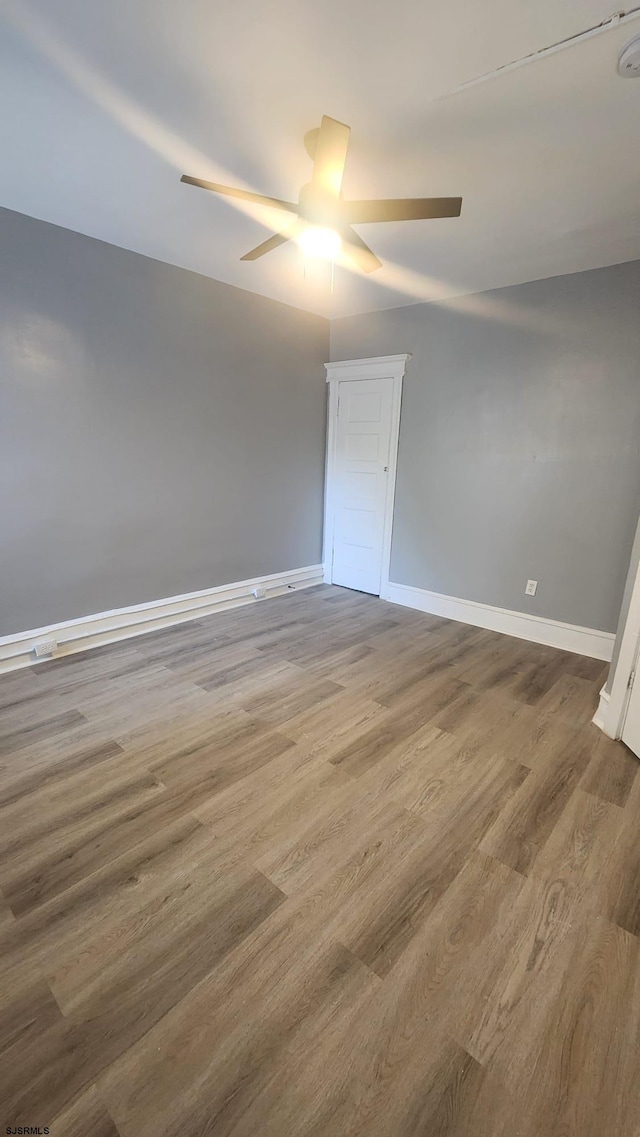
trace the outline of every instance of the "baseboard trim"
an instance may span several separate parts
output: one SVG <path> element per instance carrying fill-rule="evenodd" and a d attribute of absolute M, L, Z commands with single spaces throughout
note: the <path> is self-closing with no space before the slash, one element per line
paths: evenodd
<path fill-rule="evenodd" d="M 267 599 L 286 592 L 318 585 L 323 582 L 323 565 L 313 565 L 283 573 L 274 574 L 97 614 L 7 636 L 0 638 L 0 674 L 139 635 L 249 603 L 261 603 L 251 593 L 257 587 L 266 589 Z M 37 661 L 33 654 L 33 645 L 42 639 L 56 638 L 59 647 L 53 655 Z"/>
<path fill-rule="evenodd" d="M 419 610 L 549 646 L 607 661 L 611 661 L 615 634 L 578 626 L 446 595 L 406 585 L 390 583 L 384 597 L 388 601 Z"/>
<path fill-rule="evenodd" d="M 616 737 L 610 733 L 610 727 L 609 723 L 610 711 L 610 693 L 606 691 L 605 685 L 599 692 L 599 702 L 598 707 L 593 717 L 592 722 L 606 734 L 612 737 Z"/>

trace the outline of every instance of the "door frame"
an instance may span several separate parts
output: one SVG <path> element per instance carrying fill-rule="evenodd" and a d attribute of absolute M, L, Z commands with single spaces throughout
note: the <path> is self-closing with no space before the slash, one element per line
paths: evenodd
<path fill-rule="evenodd" d="M 407 362 L 412 356 L 408 353 L 395 355 L 337 361 L 325 364 L 329 394 L 328 403 L 323 553 L 323 573 L 325 583 L 332 583 L 332 573 L 335 503 L 335 480 L 339 384 L 351 381 L 385 379 L 392 379 L 392 403 L 390 433 L 389 472 L 386 489 L 382 552 L 380 598 L 389 600 L 389 574 L 395 495 L 400 421 L 403 380 Z"/>
<path fill-rule="evenodd" d="M 637 569 L 624 627 L 622 631 L 619 651 L 610 692 L 601 691 L 600 704 L 593 721 L 611 738 L 620 739 L 622 736 L 633 685 L 636 680 L 640 647 L 640 562 Z"/>

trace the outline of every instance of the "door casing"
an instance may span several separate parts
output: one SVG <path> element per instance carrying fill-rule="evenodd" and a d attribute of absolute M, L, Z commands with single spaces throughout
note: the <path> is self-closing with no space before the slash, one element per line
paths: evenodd
<path fill-rule="evenodd" d="M 334 534 L 336 449 L 339 384 L 351 381 L 388 378 L 393 381 L 389 460 L 389 474 L 387 483 L 382 553 L 380 595 L 381 599 L 389 599 L 389 574 L 396 480 L 399 435 L 403 380 L 407 362 L 411 357 L 409 353 L 396 355 L 338 361 L 325 364 L 329 394 L 328 405 L 323 556 L 323 569 L 325 583 L 332 583 L 332 567 Z"/>
<path fill-rule="evenodd" d="M 601 704 L 593 720 L 610 738 L 619 739 L 623 737 L 625 721 L 633 686 L 640 681 L 638 674 L 640 651 L 640 563 L 637 568 L 624 627 L 618 631 L 621 635 L 620 646 L 612 682 L 609 693 L 601 692 Z"/>

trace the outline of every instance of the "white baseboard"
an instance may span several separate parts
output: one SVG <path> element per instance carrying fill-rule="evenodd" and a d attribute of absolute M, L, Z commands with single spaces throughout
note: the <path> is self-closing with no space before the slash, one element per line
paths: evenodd
<path fill-rule="evenodd" d="M 58 658 L 91 648 L 125 639 L 245 604 L 262 602 L 252 596 L 252 590 L 257 587 L 266 588 L 268 598 L 293 590 L 314 586 L 323 583 L 323 565 L 316 565 L 261 577 L 80 618 L 0 638 L 0 674 L 45 661 L 34 659 L 33 646 L 42 639 L 57 639 L 58 647 L 55 654 L 45 659 Z"/>
<path fill-rule="evenodd" d="M 607 661 L 611 661 L 615 634 L 587 628 L 445 595 L 411 586 L 390 583 L 384 597 L 388 601 L 519 638 Z"/>
<path fill-rule="evenodd" d="M 615 737 L 615 734 L 610 734 L 609 712 L 610 704 L 610 693 L 606 691 L 605 686 L 603 686 L 599 694 L 599 705 L 593 717 L 592 722 L 604 732 L 611 737 Z"/>

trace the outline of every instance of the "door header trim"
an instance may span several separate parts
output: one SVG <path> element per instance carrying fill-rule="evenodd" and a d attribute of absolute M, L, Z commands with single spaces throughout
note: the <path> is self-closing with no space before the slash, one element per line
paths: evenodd
<path fill-rule="evenodd" d="M 403 354 L 329 362 L 325 364 L 327 383 L 335 380 L 346 381 L 364 378 L 368 379 L 383 378 L 403 378 L 407 361 L 412 357 L 410 353 Z"/>

